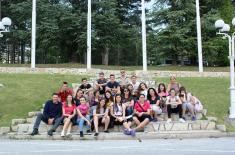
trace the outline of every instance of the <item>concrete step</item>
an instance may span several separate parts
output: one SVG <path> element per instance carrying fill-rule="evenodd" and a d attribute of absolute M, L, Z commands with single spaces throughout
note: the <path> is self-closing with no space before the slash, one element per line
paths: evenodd
<path fill-rule="evenodd" d="M 217 130 L 215 122 L 213 122 L 206 120 L 199 120 L 194 122 L 190 121 L 185 123 L 181 123 L 177 121 L 173 121 L 172 123 L 160 122 L 153 122 L 149 123 L 143 130 L 140 131 L 149 132 L 153 132 L 172 131 L 183 131 L 202 130 Z M 11 131 L 13 131 L 19 133 L 31 133 L 33 129 L 33 124 L 19 124 L 15 126 L 12 126 Z M 42 122 L 40 125 L 39 130 L 40 134 L 42 132 L 46 132 L 53 126 L 49 125 L 46 125 L 46 124 Z M 109 131 L 112 132 L 123 132 L 123 126 L 114 126 L 114 128 L 110 128 Z M 78 132 L 79 130 L 78 126 L 73 126 L 72 131 L 73 132 Z M 61 132 L 63 127 L 61 124 L 56 131 L 57 132 Z M 99 131 L 103 131 L 104 130 L 102 126 L 101 128 L 100 126 Z M 86 132 L 86 128 L 84 126 L 84 133 Z"/>
<path fill-rule="evenodd" d="M 28 117 L 31 118 L 36 116 L 40 113 L 42 112 L 40 111 L 31 111 L 33 112 L 28 112 Z"/>
<path fill-rule="evenodd" d="M 15 126 L 16 125 L 26 123 L 26 119 L 12 119 L 11 125 Z"/>
<path fill-rule="evenodd" d="M 206 110 L 199 113 L 196 113 L 196 119 L 199 120 L 203 118 L 204 114 L 202 113 L 204 113 L 208 110 L 204 109 Z M 157 116 L 162 120 L 165 121 L 169 118 L 168 117 L 167 113 L 161 113 L 163 114 Z M 179 114 L 173 114 L 172 113 L 171 118 L 173 121 L 178 121 L 179 119 Z M 191 120 L 192 119 L 191 115 L 186 114 L 185 116 L 186 120 Z"/>
<path fill-rule="evenodd" d="M 153 132 L 145 133 L 147 132 L 142 132 L 136 133 L 136 137 L 133 137 L 125 135 L 124 134 L 119 132 L 107 133 L 100 132 L 99 136 L 94 138 L 94 134 L 88 135 L 84 135 L 84 138 L 80 138 L 79 134 L 77 133 L 72 133 L 72 135 L 68 138 L 62 138 L 59 133 L 54 133 L 53 136 L 48 136 L 46 132 L 42 133 L 39 135 L 32 136 L 27 134 L 28 133 L 23 134 L 13 133 L 8 133 L 6 137 L 6 138 L 22 140 L 31 140 L 29 139 L 38 140 L 137 140 L 139 141 L 147 139 L 173 139 L 194 138 L 214 138 L 230 136 L 230 134 L 228 133 L 218 131 L 214 130 L 199 130 L 201 131 L 195 130 L 197 131 L 186 131 L 188 132 L 182 131 L 171 131 Z"/>

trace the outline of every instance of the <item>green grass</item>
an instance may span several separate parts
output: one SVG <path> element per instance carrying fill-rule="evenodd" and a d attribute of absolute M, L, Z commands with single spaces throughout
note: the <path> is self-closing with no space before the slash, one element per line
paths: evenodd
<path fill-rule="evenodd" d="M 204 108 L 208 110 L 208 114 L 206 114 L 210 116 L 214 116 L 218 117 L 218 121 L 219 123 L 223 123 L 226 116 L 227 116 L 229 107 L 229 82 L 229 78 L 177 78 L 177 79 L 182 85 L 186 87 L 187 92 L 192 92 L 195 96 L 199 98 L 202 103 L 204 107 Z M 157 82 L 164 82 L 164 83 L 168 82 L 168 79 L 164 78 L 156 78 Z"/>
<path fill-rule="evenodd" d="M 152 70 L 177 71 L 198 71 L 198 67 L 196 66 L 175 66 L 171 65 L 173 66 L 148 66 L 148 70 Z M 66 63 L 62 64 L 36 64 L 36 67 L 41 68 L 86 68 L 86 65 L 84 64 L 72 63 Z M 142 70 L 142 66 L 114 66 L 108 65 L 110 66 L 100 65 L 92 65 L 92 68 L 102 69 L 113 70 L 118 70 L 122 69 L 134 71 L 135 70 Z M 204 70 L 210 72 L 229 72 L 229 67 L 204 67 Z M 0 67 L 30 67 L 30 64 L 0 64 Z"/>
<path fill-rule="evenodd" d="M 63 75 L 54 75 L 32 74 L 0 74 L 0 83 L 6 86 L 2 89 L 0 89 L 0 102 L 1 106 L 0 111 L 0 126 L 5 126 L 9 124 L 13 118 L 23 118 L 27 116 L 28 112 L 33 111 L 39 110 L 44 102 L 49 99 L 52 93 L 58 90 L 61 85 L 62 81 L 76 82 L 80 82 L 82 77 L 69 75 L 71 76 Z"/>
<path fill-rule="evenodd" d="M 49 99 L 52 92 L 58 90 L 60 86 L 62 81 L 75 82 L 79 82 L 82 77 L 73 75 L 57 75 L 35 74 L 0 74 L 0 83 L 4 84 L 6 87 L 0 90 L 0 102 L 1 106 L 0 111 L 0 126 L 5 126 L 10 124 L 12 118 L 22 118 L 26 117 L 28 112 L 31 111 L 39 110 L 44 102 Z M 224 123 L 224 119 L 227 115 L 228 110 L 229 106 L 229 78 L 178 78 L 178 81 L 203 102 L 204 108 L 208 109 L 208 115 L 218 117 L 218 123 Z M 161 82 L 168 83 L 170 78 L 156 78 L 157 83 Z"/>

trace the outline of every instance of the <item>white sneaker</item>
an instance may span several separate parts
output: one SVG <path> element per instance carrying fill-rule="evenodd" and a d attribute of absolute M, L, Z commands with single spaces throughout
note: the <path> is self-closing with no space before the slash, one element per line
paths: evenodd
<path fill-rule="evenodd" d="M 70 136 L 71 134 L 72 133 L 68 132 L 67 131 L 66 136 Z"/>
<path fill-rule="evenodd" d="M 167 123 L 171 123 L 172 121 L 170 117 L 167 121 Z"/>
<path fill-rule="evenodd" d="M 65 134 L 63 130 L 61 133 L 61 137 L 65 137 Z"/>
<path fill-rule="evenodd" d="M 180 117 L 179 122 L 183 123 L 187 122 L 182 118 L 181 119 Z"/>

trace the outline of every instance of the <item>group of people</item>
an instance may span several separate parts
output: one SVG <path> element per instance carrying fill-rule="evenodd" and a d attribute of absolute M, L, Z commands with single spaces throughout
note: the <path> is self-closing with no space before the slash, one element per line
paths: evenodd
<path fill-rule="evenodd" d="M 103 72 L 99 73 L 99 79 L 94 82 L 94 84 L 89 84 L 86 78 L 82 78 L 82 83 L 77 91 L 73 93 L 73 89 L 69 88 L 67 82 L 63 82 L 61 89 L 57 93 L 53 93 L 52 99 L 46 102 L 43 113 L 38 114 L 31 135 L 35 135 L 39 133 L 38 130 L 41 121 L 53 126 L 48 132 L 51 137 L 58 127 L 59 125 L 63 124 L 63 128 L 61 134 L 62 137 L 71 135 L 71 130 L 73 125 L 78 125 L 80 132 L 80 137 L 84 137 L 84 125 L 86 125 L 86 133 L 90 133 L 95 130 L 94 136 L 99 136 L 99 126 L 104 126 L 104 132 L 109 133 L 109 128 L 113 128 L 116 125 L 123 125 L 123 134 L 134 136 L 137 130 L 142 129 L 151 121 L 161 121 L 160 115 L 167 112 L 168 116 L 167 123 L 172 122 L 171 117 L 172 113 L 179 113 L 179 121 L 183 123 L 186 121 L 185 117 L 187 111 L 191 116 L 192 121 L 196 121 L 196 113 L 201 111 L 203 107 L 199 99 L 192 95 L 192 93 L 188 93 L 185 88 L 177 81 L 175 76 L 170 76 L 170 82 L 167 87 L 164 83 L 160 83 L 155 89 L 154 87 L 148 88 L 146 83 L 137 81 L 137 75 L 132 75 L 129 79 L 126 75 L 125 70 L 120 70 L 120 77 L 116 79 L 114 74 L 109 75 L 109 81 L 105 77 Z"/>

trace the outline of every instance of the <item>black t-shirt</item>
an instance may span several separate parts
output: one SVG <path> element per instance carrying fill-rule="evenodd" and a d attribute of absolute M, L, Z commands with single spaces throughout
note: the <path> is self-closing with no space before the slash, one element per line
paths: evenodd
<path fill-rule="evenodd" d="M 107 83 L 107 80 L 106 79 L 100 80 L 102 79 L 98 79 L 97 82 L 98 84 L 102 84 Z"/>
<path fill-rule="evenodd" d="M 118 82 L 114 81 L 112 84 L 112 82 L 108 82 L 106 86 L 112 89 L 112 88 L 116 88 L 120 86 Z"/>
<path fill-rule="evenodd" d="M 150 104 L 156 104 L 157 101 L 161 99 L 160 98 L 158 95 L 157 98 L 156 96 L 154 100 L 150 99 L 149 102 L 150 100 Z"/>
<path fill-rule="evenodd" d="M 82 86 L 81 84 L 79 88 L 82 89 L 90 89 L 91 87 L 91 85 L 89 84 L 86 85 L 82 84 Z"/>

